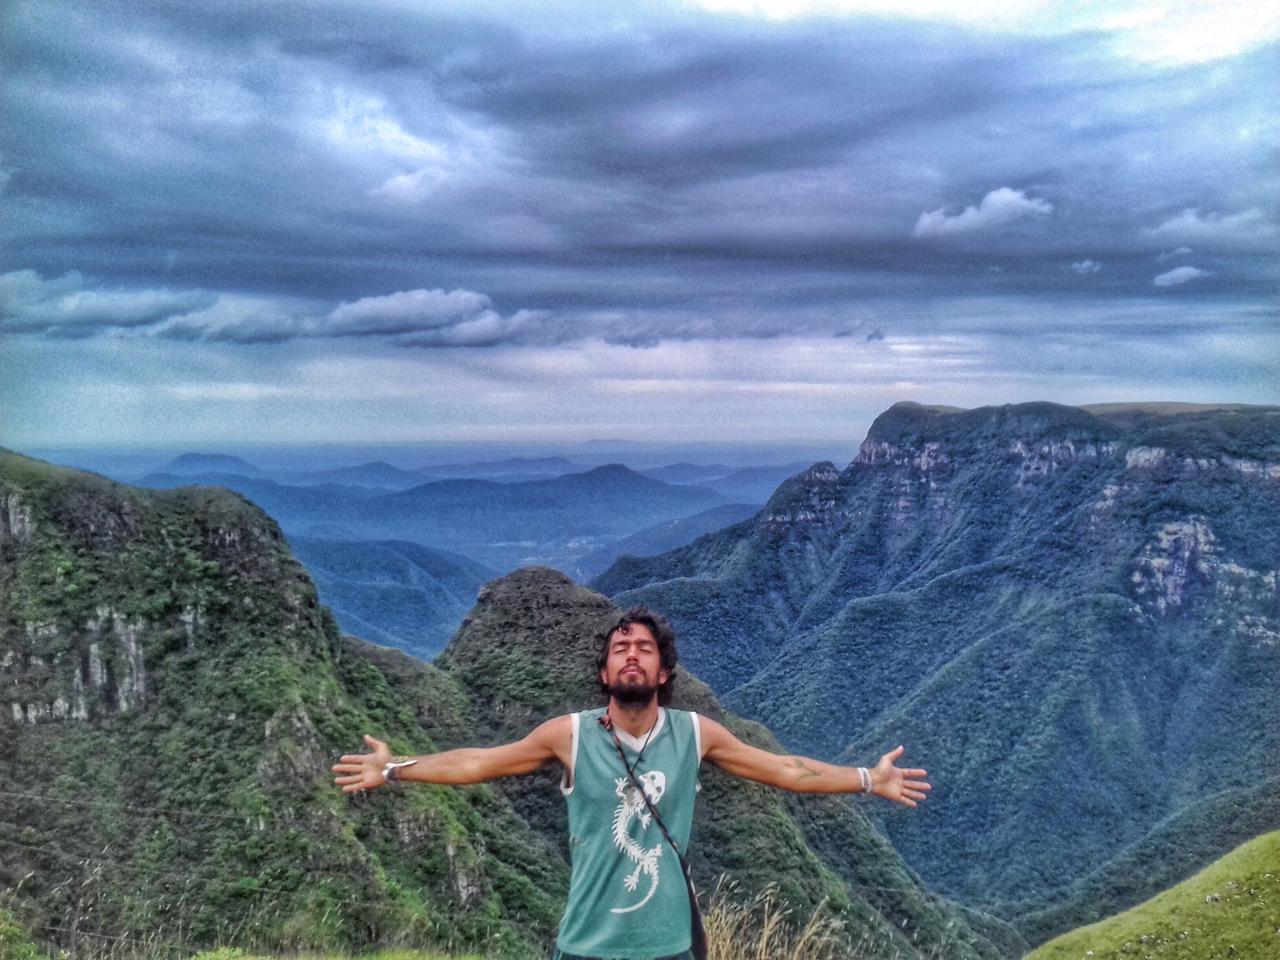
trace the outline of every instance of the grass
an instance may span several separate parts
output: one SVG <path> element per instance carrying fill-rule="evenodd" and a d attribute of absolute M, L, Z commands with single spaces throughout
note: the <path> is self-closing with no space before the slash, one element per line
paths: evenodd
<path fill-rule="evenodd" d="M 708 960 L 830 960 L 848 956 L 843 922 L 828 913 L 825 902 L 819 904 L 804 923 L 793 922 L 789 912 L 781 903 L 776 888 L 766 888 L 750 900 L 742 901 L 735 896 L 736 889 L 722 879 L 703 918 L 708 942 Z"/>
<path fill-rule="evenodd" d="M 1028 955 L 1027 960 L 1192 960 L 1250 960 L 1280 956 L 1280 830 L 1251 840 L 1190 878 L 1130 910 L 1055 938 Z"/>
<path fill-rule="evenodd" d="M 708 960 L 858 960 L 873 953 L 850 943 L 845 923 L 823 902 L 805 918 L 792 917 L 776 888 L 770 887 L 748 899 L 742 898 L 736 885 L 723 879 L 712 894 L 704 919 L 709 949 Z M 390 949 L 355 955 L 335 953 L 261 954 L 235 947 L 226 946 L 197 953 L 188 960 L 383 960 L 503 960 L 500 956 L 446 953 L 428 950 Z M 17 927 L 0 925 L 0 960 L 71 960 L 75 953 L 48 954 L 30 945 Z M 111 954 L 125 960 L 173 960 L 175 954 L 159 945 L 150 951 L 144 946 L 139 952 Z M 6 943 L 14 949 L 7 952 Z"/>

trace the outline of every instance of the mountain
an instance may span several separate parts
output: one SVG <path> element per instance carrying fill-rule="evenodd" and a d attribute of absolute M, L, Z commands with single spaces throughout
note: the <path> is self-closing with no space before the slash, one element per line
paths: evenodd
<path fill-rule="evenodd" d="M 846 919 L 863 956 L 1011 956 L 1020 954 L 1024 943 L 1009 928 L 990 917 L 944 902 L 920 887 L 894 851 L 869 824 L 863 812 L 879 801 L 787 794 L 743 782 L 704 765 L 690 858 L 698 888 L 713 889 L 716 878 L 725 872 L 749 892 L 777 883 L 788 906 L 804 917 L 823 899 Z M 467 688 L 480 725 L 475 732 L 485 741 L 503 741 L 522 736 L 543 718 L 601 703 L 594 667 L 595 635 L 620 612 L 607 599 L 546 568 L 526 568 L 491 583 L 481 590 L 477 605 L 435 665 Z M 562 842 L 566 829 L 564 805 L 556 789 L 558 770 L 505 782 L 500 789 L 549 843 Z M 683 670 L 677 680 L 673 705 L 715 717 L 753 744 L 776 751 L 781 748 L 763 726 L 744 722 L 723 710 L 707 686 Z"/>
<path fill-rule="evenodd" d="M 425 468 L 432 475 L 443 478 L 481 478 L 507 480 L 513 476 L 528 478 L 549 478 L 569 473 L 581 472 L 587 468 L 560 456 L 546 457 L 514 457 L 495 460 L 436 465 Z"/>
<path fill-rule="evenodd" d="M 1156 956 L 1170 960 L 1199 960 L 1216 957 L 1265 958 L 1277 955 L 1277 916 L 1275 906 L 1280 894 L 1280 832 L 1272 832 L 1250 841 L 1177 886 L 1125 913 L 1061 936 L 1031 953 L 1027 960 L 1073 960 L 1082 956 L 1102 960 L 1122 960 L 1134 956 Z"/>
<path fill-rule="evenodd" d="M 1041 403 L 959 411 L 899 403 L 876 419 L 855 460 L 843 471 L 822 463 L 785 482 L 755 518 L 656 558 L 622 558 L 592 584 L 621 603 L 648 602 L 671 615 L 686 642 L 688 662 L 734 711 L 767 722 L 789 748 L 835 758 L 865 757 L 901 741 L 937 784 L 928 808 L 909 820 L 884 818 L 881 826 L 924 879 L 950 895 L 1017 917 L 1044 911 L 1076 882 L 1213 792 L 1223 815 L 1242 817 L 1257 779 L 1280 776 L 1280 719 L 1271 679 L 1280 667 L 1280 408 L 1107 408 L 1099 412 Z M 1093 902 L 1086 910 L 1111 912 L 1106 902 Z"/>
<path fill-rule="evenodd" d="M 723 465 L 701 465 L 683 462 L 641 471 L 645 476 L 672 484 L 694 484 L 713 490 L 730 500 L 759 505 L 765 503 L 782 482 L 808 467 L 810 463 L 804 462 L 736 468 Z"/>
<path fill-rule="evenodd" d="M 36 938 L 57 945 L 136 942 L 189 952 L 219 942 L 277 952 L 350 951 L 404 943 L 517 958 L 541 956 L 559 915 L 567 883 L 563 814 L 553 772 L 491 786 L 406 788 L 348 800 L 332 786 L 329 764 L 369 732 L 389 738 L 395 751 L 415 752 L 508 739 L 550 714 L 595 703 L 589 664 L 591 636 L 619 612 L 609 601 L 548 570 L 523 570 L 488 585 L 437 666 L 342 635 L 272 520 L 243 498 L 221 489 L 145 490 L 0 452 L 0 754 L 0 884 L 13 893 L 5 905 Z M 861 937 L 867 957 L 995 958 L 1017 953 L 1022 941 L 1006 924 L 930 895 L 862 815 L 866 804 L 831 798 L 788 797 L 709 772 L 700 804 L 695 870 L 704 883 L 726 868 L 747 894 L 776 881 L 786 904 L 798 910 L 826 898 Z M 774 746 L 765 730 L 724 713 L 704 684 L 684 675 L 680 702 L 719 718 L 759 744 Z"/>
<path fill-rule="evenodd" d="M 724 498 L 706 489 L 657 482 L 617 464 L 544 480 L 509 483 L 478 479 L 457 479 L 427 482 L 393 493 L 341 485 L 299 486 L 228 474 L 177 475 L 153 474 L 138 482 L 147 487 L 169 489 L 195 482 L 224 486 L 245 495 L 276 519 L 291 535 L 316 536 L 332 531 L 349 540 L 410 540 L 432 548 L 458 553 L 499 571 L 536 561 L 569 564 L 596 547 L 663 520 L 687 516 L 720 504 Z"/>
<path fill-rule="evenodd" d="M 333 787 L 327 770 L 335 757 L 358 746 L 364 731 L 390 735 L 397 750 L 432 750 L 435 737 L 456 736 L 474 726 L 464 690 L 438 670 L 398 653 L 343 638 L 273 521 L 238 495 L 220 489 L 142 490 L 6 453 L 0 453 L 0 786 L 0 887 L 16 892 L 10 905 L 26 928 L 49 942 L 116 944 L 121 937 L 187 950 L 233 940 L 278 951 L 356 950 L 374 943 L 478 947 L 516 957 L 538 957 L 557 919 L 568 876 L 563 862 L 489 787 L 379 795 L 351 804 Z"/>
<path fill-rule="evenodd" d="M 1060 931 L 1073 929 L 1105 918 L 1110 913 L 1132 907 L 1177 884 L 1180 880 L 1210 865 L 1225 850 L 1230 850 L 1263 833 L 1280 830 L 1280 779 L 1261 779 L 1254 787 L 1212 794 L 1169 817 L 1098 869 L 1074 881 L 1064 894 L 1044 910 L 1016 917 L 1014 925 L 1033 943 L 1040 943 Z"/>
<path fill-rule="evenodd" d="M 253 464 L 239 457 L 230 455 L 188 452 L 180 455 L 167 463 L 159 472 L 184 475 L 214 473 L 236 474 L 251 477 L 262 476 L 264 472 Z"/>
<path fill-rule="evenodd" d="M 402 469 L 384 461 L 371 462 L 326 470 L 282 476 L 277 479 L 290 484 L 307 485 L 331 483 L 347 486 L 366 487 L 387 490 L 402 490 L 438 477 L 419 472 Z M 222 472 L 240 472 L 230 470 Z"/>
<path fill-rule="evenodd" d="M 698 484 L 718 478 L 733 472 L 733 467 L 721 464 L 702 465 L 682 461 L 674 464 L 639 471 L 644 475 L 662 482 L 676 484 Z"/>
<path fill-rule="evenodd" d="M 660 554 L 684 545 L 705 534 L 716 531 L 748 518 L 758 512 L 757 505 L 732 503 L 716 507 L 690 516 L 664 521 L 622 538 L 582 558 L 574 568 L 574 572 L 590 577 L 602 572 L 610 566 L 622 555 L 649 556 Z"/>
<path fill-rule="evenodd" d="M 442 650 L 474 602 L 479 587 L 494 576 L 493 572 L 459 555 L 431 549 L 409 541 L 353 541 L 292 537 L 288 539 L 294 555 L 305 565 L 316 586 L 320 600 L 330 608 L 342 630 L 379 644 L 393 646 L 429 661 Z"/>
<path fill-rule="evenodd" d="M 784 481 L 806 469 L 810 463 L 793 462 L 788 464 L 741 468 L 716 478 L 704 481 L 702 485 L 714 490 L 728 499 L 756 504 L 764 504 Z"/>

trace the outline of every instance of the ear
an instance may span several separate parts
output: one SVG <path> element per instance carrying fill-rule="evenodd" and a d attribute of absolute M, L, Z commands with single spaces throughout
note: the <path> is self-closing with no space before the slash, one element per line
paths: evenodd
<path fill-rule="evenodd" d="M 601 684 L 608 686 L 607 670 L 603 668 L 599 672 L 599 677 Z"/>
<path fill-rule="evenodd" d="M 664 685 L 668 680 L 670 675 L 668 671 L 664 669 L 660 669 L 658 677 L 658 686 Z"/>

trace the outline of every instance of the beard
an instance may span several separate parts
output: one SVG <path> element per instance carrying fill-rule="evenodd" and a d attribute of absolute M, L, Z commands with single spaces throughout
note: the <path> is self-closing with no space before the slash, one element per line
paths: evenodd
<path fill-rule="evenodd" d="M 621 706 L 642 706 L 648 704 L 656 695 L 659 689 L 658 685 L 648 683 L 643 680 L 629 678 L 625 680 L 620 679 L 609 685 L 608 691 L 612 698 Z"/>

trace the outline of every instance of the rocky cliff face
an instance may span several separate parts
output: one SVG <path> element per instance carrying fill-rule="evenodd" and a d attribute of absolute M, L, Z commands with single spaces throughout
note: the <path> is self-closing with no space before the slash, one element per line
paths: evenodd
<path fill-rule="evenodd" d="M 916 817 L 886 819 L 884 827 L 925 877 L 954 894 L 983 903 L 1043 901 L 1206 791 L 1243 789 L 1254 776 L 1280 776 L 1280 712 L 1267 680 L 1280 668 L 1280 597 L 1276 587 L 1280 560 L 1280 408 L 1238 408 L 1177 413 L 1114 409 L 1100 413 L 1042 403 L 954 412 L 900 403 L 878 418 L 852 462 L 834 480 L 823 466 L 775 495 L 774 521 L 742 524 L 660 558 L 614 567 L 595 582 L 622 603 L 643 600 L 671 612 L 687 644 L 689 660 L 734 710 L 768 722 L 789 747 L 864 761 L 902 741 L 936 777 L 942 801 Z"/>

